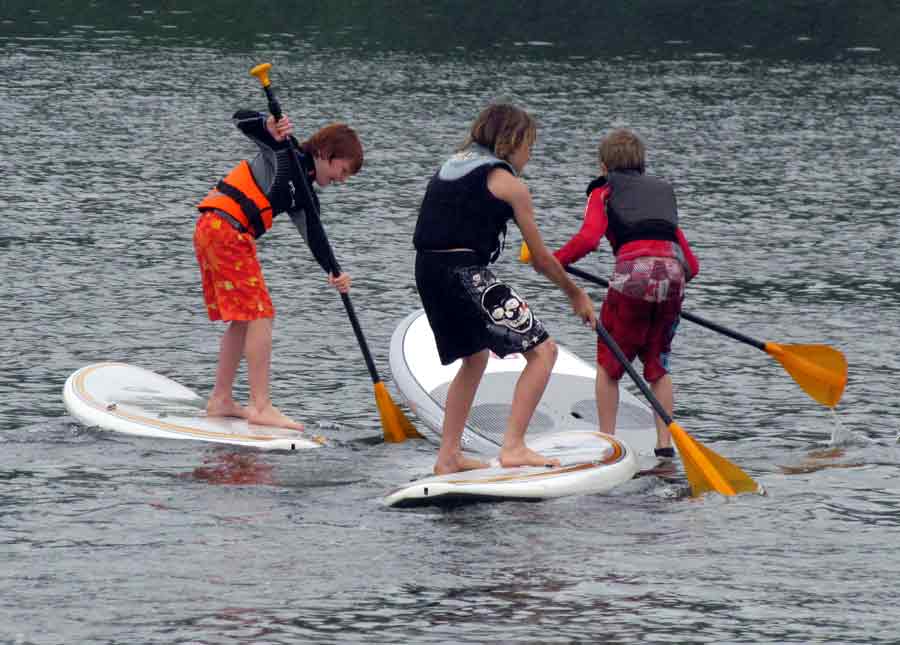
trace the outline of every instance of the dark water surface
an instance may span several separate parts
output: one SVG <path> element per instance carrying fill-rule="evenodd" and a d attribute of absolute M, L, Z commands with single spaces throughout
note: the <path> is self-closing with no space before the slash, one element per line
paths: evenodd
<path fill-rule="evenodd" d="M 493 643 L 497 642 L 896 643 L 900 521 L 897 375 L 898 283 L 898 66 L 866 38 L 831 42 L 815 56 L 766 56 L 757 49 L 725 50 L 661 35 L 652 52 L 605 56 L 529 36 L 480 34 L 483 49 L 392 45 L 380 31 L 375 47 L 360 24 L 343 27 L 334 4 L 305 30 L 291 22 L 262 34 L 248 27 L 239 43 L 201 26 L 189 7 L 160 9 L 137 3 L 78 14 L 17 7 L 0 20 L 0 202 L 4 223 L 0 244 L 2 360 L 0 383 L 0 643 Z M 206 393 L 212 385 L 220 327 L 205 320 L 191 240 L 195 204 L 226 169 L 254 149 L 229 122 L 235 108 L 265 106 L 250 66 L 273 61 L 273 83 L 302 134 L 338 119 L 355 125 L 367 146 L 362 174 L 321 194 L 326 225 L 342 266 L 355 277 L 353 298 L 378 366 L 390 385 L 387 348 L 393 327 L 419 303 L 413 281 L 412 229 L 426 180 L 488 100 L 512 99 L 532 111 L 542 124 L 528 175 L 543 233 L 555 248 L 577 229 L 600 135 L 615 125 L 636 128 L 648 143 L 650 171 L 674 180 L 684 228 L 702 262 L 701 275 L 690 286 L 685 308 L 762 340 L 840 347 L 850 361 L 850 382 L 836 415 L 816 405 L 768 355 L 684 322 L 674 348 L 677 418 L 692 435 L 741 466 L 769 490 L 768 497 L 683 499 L 674 486 L 650 478 L 633 481 L 611 495 L 439 511 L 388 512 L 379 501 L 387 489 L 428 472 L 436 449 L 425 442 L 384 445 L 370 381 L 341 304 L 289 223 L 280 222 L 259 246 L 276 309 L 273 399 L 330 441 L 326 449 L 289 454 L 251 453 L 194 442 L 162 442 L 86 430 L 66 415 L 60 395 L 65 377 L 88 362 L 111 359 L 143 365 Z M 520 237 L 514 230 L 497 271 L 521 289 L 561 343 L 590 360 L 594 341 L 572 317 L 563 296 L 515 259 Z M 611 263 L 606 245 L 578 266 L 605 276 Z M 403 14 L 392 4 L 383 25 Z M 807 42 L 797 30 L 791 48 Z"/>

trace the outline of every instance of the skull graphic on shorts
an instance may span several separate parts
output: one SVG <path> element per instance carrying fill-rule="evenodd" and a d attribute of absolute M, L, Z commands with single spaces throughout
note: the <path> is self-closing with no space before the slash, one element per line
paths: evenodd
<path fill-rule="evenodd" d="M 481 300 L 483 309 L 488 313 L 494 323 L 508 328 L 518 333 L 525 333 L 531 329 L 533 322 L 533 316 L 526 302 L 514 291 L 504 283 L 494 283 L 483 292 Z"/>

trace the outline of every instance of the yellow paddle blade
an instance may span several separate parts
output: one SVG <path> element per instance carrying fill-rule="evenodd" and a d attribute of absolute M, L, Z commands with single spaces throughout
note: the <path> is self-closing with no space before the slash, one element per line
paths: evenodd
<path fill-rule="evenodd" d="M 530 263 L 531 257 L 530 250 L 525 242 L 523 242 L 520 250 L 520 254 L 519 258 L 520 262 L 525 263 Z"/>
<path fill-rule="evenodd" d="M 807 394 L 817 401 L 828 407 L 834 408 L 840 399 L 846 386 L 848 366 L 843 353 L 829 346 L 813 344 L 805 345 L 783 345 L 766 341 L 764 348 L 766 352 L 775 357 Z"/>
<path fill-rule="evenodd" d="M 705 445 L 697 443 L 697 446 L 722 477 L 729 484 L 736 494 L 747 493 L 752 493 L 765 494 L 765 489 L 738 466 L 726 458 L 713 451 Z"/>
<path fill-rule="evenodd" d="M 697 497 L 711 490 L 729 496 L 741 493 L 760 493 L 764 490 L 738 466 L 695 440 L 674 421 L 668 426 L 682 460 L 691 488 L 692 496 Z"/>
<path fill-rule="evenodd" d="M 382 424 L 385 442 L 395 443 L 402 442 L 410 438 L 422 438 L 413 425 L 391 398 L 384 383 L 380 381 L 374 384 L 375 397 Z"/>

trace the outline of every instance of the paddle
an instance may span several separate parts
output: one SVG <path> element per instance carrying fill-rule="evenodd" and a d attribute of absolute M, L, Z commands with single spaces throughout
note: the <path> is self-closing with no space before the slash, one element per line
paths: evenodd
<path fill-rule="evenodd" d="M 376 401 L 382 424 L 385 442 L 401 442 L 409 438 L 422 438 L 413 425 L 391 398 L 376 369 L 373 359 L 351 301 L 348 294 L 341 292 L 341 297 L 373 383 Z M 274 93 L 268 75 L 271 64 L 266 62 L 251 69 L 250 73 L 260 81 L 267 97 L 269 111 L 277 121 L 283 117 L 281 107 Z M 315 208 L 315 203 L 309 186 L 295 154 L 290 155 L 293 176 L 298 177 L 307 202 L 311 208 Z M 330 273 L 336 277 L 342 272 L 323 229 L 322 234 L 330 260 Z M 292 137 L 292 143 L 296 147 L 298 142 Z"/>
<path fill-rule="evenodd" d="M 598 323 L 596 332 L 618 359 L 634 382 L 642 392 L 657 414 L 666 424 L 682 458 L 693 496 L 698 496 L 709 491 L 715 491 L 730 496 L 739 493 L 764 491 L 758 484 L 736 465 L 695 440 L 671 418 L 656 397 L 625 356 L 621 349 L 602 325 Z"/>
<path fill-rule="evenodd" d="M 827 407 L 834 408 L 839 401 L 847 383 L 847 361 L 841 352 L 827 345 L 817 344 L 782 344 L 757 340 L 691 313 L 682 311 L 681 316 L 690 321 L 766 352 L 777 360 L 809 396 Z M 565 271 L 607 288 L 609 281 L 571 266 L 567 266 Z"/>
<path fill-rule="evenodd" d="M 829 346 L 820 344 L 782 344 L 757 340 L 691 313 L 682 311 L 681 316 L 690 321 L 766 352 L 777 360 L 794 379 L 806 393 L 818 402 L 830 408 L 834 408 L 840 400 L 847 383 L 847 361 L 841 352 Z M 605 287 L 609 286 L 609 281 L 571 266 L 566 266 L 565 270 L 569 273 Z M 522 262 L 528 262 L 531 254 L 524 242 L 519 256 Z"/>

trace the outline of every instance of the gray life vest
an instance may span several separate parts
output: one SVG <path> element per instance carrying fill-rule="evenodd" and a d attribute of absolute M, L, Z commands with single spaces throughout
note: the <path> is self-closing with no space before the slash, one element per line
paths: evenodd
<path fill-rule="evenodd" d="M 612 190 L 611 195 L 607 202 L 606 208 L 610 231 L 615 242 L 614 253 L 623 245 L 636 240 L 660 240 L 677 241 L 676 233 L 678 226 L 677 204 L 673 188 L 668 182 L 633 171 L 613 171 L 608 173 L 607 180 Z"/>

